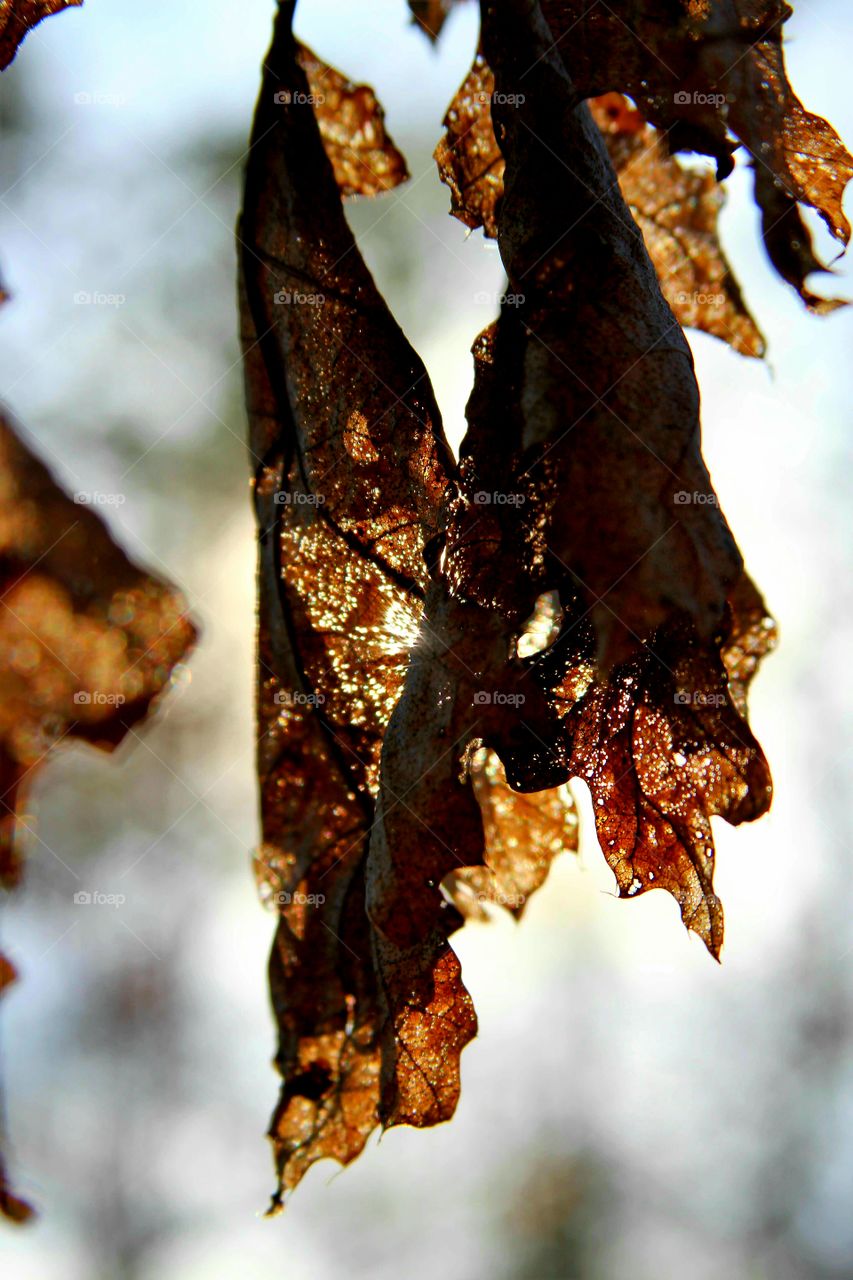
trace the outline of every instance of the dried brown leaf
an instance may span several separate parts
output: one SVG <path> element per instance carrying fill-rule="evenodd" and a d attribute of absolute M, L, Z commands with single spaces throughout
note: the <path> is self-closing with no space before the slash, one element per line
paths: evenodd
<path fill-rule="evenodd" d="M 380 1120 L 380 1058 L 389 1038 L 394 1059 L 406 1043 L 411 1074 L 421 1072 L 432 1052 L 447 1053 L 448 1007 L 468 1001 L 449 950 L 431 966 L 378 934 L 365 909 L 367 838 L 375 819 L 380 746 L 404 680 L 428 581 L 425 549 L 440 529 L 440 512 L 452 463 L 427 375 L 385 306 L 352 240 L 294 51 L 287 4 L 280 11 L 256 116 L 241 232 L 246 376 L 261 544 L 260 715 L 265 732 L 259 751 L 263 825 L 262 876 L 280 898 L 281 918 L 271 963 L 273 999 L 280 1030 L 278 1064 L 285 1081 L 271 1132 L 280 1179 L 276 1205 L 315 1160 L 330 1155 L 347 1164 Z M 378 980 L 392 969 L 423 997 L 417 1010 L 389 1001 Z"/>
<path fill-rule="evenodd" d="M 64 495 L 45 467 L 7 422 L 0 418 L 0 782 L 3 812 L 0 821 L 0 886 L 9 889 L 19 882 L 22 866 L 15 839 L 17 828 L 29 829 L 21 814 L 26 791 L 53 747 L 67 737 L 82 739 L 112 751 L 169 685 L 171 672 L 195 641 L 195 633 L 182 596 L 169 585 L 141 571 L 125 556 L 93 509 Z M 25 1207 L 6 1189 L 0 1172 L 3 1211 L 18 1221 L 26 1218 Z"/>
<path fill-rule="evenodd" d="M 475 381 L 458 468 L 449 453 L 426 372 L 386 308 L 346 225 L 335 175 L 290 27 L 293 3 L 281 3 L 254 124 L 240 237 L 243 344 L 260 543 L 259 752 L 263 840 L 257 863 L 261 887 L 280 912 L 270 971 L 283 1084 L 271 1131 L 279 1182 L 274 1208 L 318 1159 L 353 1160 L 376 1125 L 431 1125 L 451 1116 L 459 1094 L 459 1053 L 476 1031 L 476 1017 L 449 940 L 478 892 L 514 908 L 541 884 L 557 851 L 575 846 L 575 817 L 561 787 L 573 773 L 613 801 L 600 835 L 624 894 L 660 884 L 679 899 L 685 920 L 717 952 L 722 928 L 712 897 L 709 815 L 740 821 L 758 814 L 770 799 L 766 766 L 742 716 L 745 686 L 766 641 L 762 603 L 742 585 L 742 566 L 699 452 L 698 398 L 689 349 L 660 291 L 642 238 L 620 193 L 600 132 L 576 96 L 536 5 L 508 0 L 485 8 L 485 50 L 498 75 L 495 113 L 507 189 L 491 210 L 516 301 L 475 343 Z M 680 680 L 707 699 L 684 710 Z"/>
<path fill-rule="evenodd" d="M 383 111 L 372 89 L 364 84 L 356 85 L 340 72 L 324 63 L 306 45 L 299 45 L 297 57 L 308 81 L 308 88 L 325 148 L 333 167 L 338 185 L 344 195 L 372 195 L 392 189 L 408 178 L 407 163 L 386 132 Z"/>
<path fill-rule="evenodd" d="M 495 751 L 479 746 L 472 755 L 468 768 L 482 815 L 485 841 L 484 866 L 465 868 L 446 877 L 443 884 L 455 906 L 465 915 L 477 919 L 486 918 L 484 903 L 500 905 L 519 918 L 531 894 L 544 883 L 554 857 L 563 852 L 578 852 L 578 817 L 572 796 L 565 785 L 536 793 L 521 794 L 508 786 L 504 767 Z"/>
<path fill-rule="evenodd" d="M 684 339 L 656 284 L 645 247 L 618 192 L 600 134 L 577 97 L 534 6 L 488 7 L 484 30 L 485 54 L 496 69 L 495 119 L 506 164 L 506 191 L 498 213 L 499 242 L 513 296 L 527 295 L 523 307 L 504 307 L 490 344 L 502 344 L 503 359 L 491 363 L 491 403 L 505 405 L 501 421 L 510 424 L 506 452 L 515 458 L 507 474 L 532 474 L 546 517 L 542 588 L 559 588 L 563 615 L 559 637 L 529 660 L 531 670 L 564 719 L 553 752 L 592 789 L 600 841 L 624 895 L 664 886 L 678 899 L 685 922 L 717 955 L 722 937 L 722 915 L 712 889 L 711 814 L 739 823 L 764 813 L 771 795 L 766 763 L 743 718 L 745 683 L 768 640 L 763 605 L 743 572 L 699 452 L 698 396 Z M 534 790 L 537 770 L 521 752 L 503 756 L 511 785 Z M 469 446 L 485 454 L 483 425 L 475 425 Z M 518 543 L 533 515 L 522 507 L 517 511 Z M 545 203 L 535 196 L 544 185 L 552 197 Z"/>
<path fill-rule="evenodd" d="M 434 152 L 440 178 L 451 190 L 451 213 L 471 229 L 483 226 L 486 236 L 497 237 L 496 206 L 503 192 L 504 161 L 494 133 L 490 105 L 495 77 L 479 51 L 468 74 L 456 93 L 444 118 L 444 132 Z"/>

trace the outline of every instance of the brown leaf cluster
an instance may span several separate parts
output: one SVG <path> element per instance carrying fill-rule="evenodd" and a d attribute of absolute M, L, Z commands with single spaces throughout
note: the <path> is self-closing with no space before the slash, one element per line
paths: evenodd
<path fill-rule="evenodd" d="M 822 270 L 797 204 L 801 203 L 816 209 L 836 239 L 847 246 L 851 230 L 842 209 L 842 195 L 853 173 L 853 160 L 828 122 L 806 111 L 787 82 L 783 48 L 783 28 L 793 11 L 784 0 L 681 0 L 663 7 L 655 0 L 632 0 L 620 7 L 597 0 L 544 0 L 542 9 L 579 94 L 587 98 L 615 90 L 631 96 L 645 119 L 662 131 L 671 151 L 692 150 L 714 157 L 720 178 L 732 170 L 732 153 L 739 142 L 747 150 L 755 173 L 755 196 L 761 211 L 765 247 L 779 274 L 796 289 L 810 310 L 821 313 L 837 305 L 810 292 L 805 282 L 810 272 Z"/>
<path fill-rule="evenodd" d="M 720 188 L 706 176 L 686 172 L 667 156 L 678 151 L 696 151 L 715 158 L 718 179 L 731 173 L 735 146 L 742 143 L 752 162 L 765 246 L 775 267 L 814 313 L 827 313 L 840 304 L 812 293 L 805 282 L 811 273 L 822 270 L 798 205 L 815 207 L 836 239 L 846 246 L 851 233 L 841 202 L 853 170 L 853 161 L 829 123 L 804 109 L 786 79 L 781 29 L 792 11 L 782 0 L 677 0 L 663 8 L 653 0 L 635 0 L 618 7 L 600 0 L 544 0 L 543 9 L 556 48 L 580 97 L 594 99 L 615 93 L 630 95 L 639 110 L 611 112 L 610 122 L 594 107 L 597 122 L 603 126 L 624 194 L 641 227 L 668 298 L 682 324 L 695 325 L 725 338 L 745 354 L 761 354 L 763 344 L 716 242 L 716 217 L 721 199 Z M 481 53 L 450 106 L 437 156 L 441 177 L 451 187 L 452 211 L 470 226 L 482 226 L 494 235 L 494 208 L 501 191 L 499 153 L 488 116 L 493 77 Z"/>
<path fill-rule="evenodd" d="M 460 208 L 492 224 L 516 301 L 474 343 L 475 377 L 459 461 L 451 457 L 425 368 L 395 323 L 361 257 L 340 206 L 340 172 L 321 113 L 312 111 L 289 3 L 281 3 L 255 118 L 239 236 L 242 332 L 259 541 L 259 766 L 263 836 L 257 874 L 280 917 L 269 968 L 283 1085 L 270 1130 L 279 1179 L 274 1208 L 317 1159 L 353 1160 L 376 1125 L 431 1125 L 452 1115 L 459 1094 L 459 1054 L 477 1028 L 450 939 L 454 929 L 495 902 L 518 914 L 559 851 L 576 847 L 577 820 L 564 784 L 581 777 L 592 792 L 599 840 L 624 897 L 664 887 L 715 956 L 722 942 L 722 910 L 713 892 L 712 815 L 738 823 L 764 813 L 771 796 L 766 762 L 745 720 L 745 686 L 774 635 L 763 604 L 747 576 L 701 457 L 697 388 L 689 348 L 660 287 L 646 243 L 621 192 L 605 140 L 631 148 L 639 132 L 655 166 L 669 166 L 621 100 L 597 105 L 599 124 L 581 102 L 536 3 L 483 4 L 483 63 L 493 69 L 500 200 L 483 168 L 459 194 Z M 697 259 L 724 280 L 709 205 L 696 215 Z M 685 177 L 676 198 L 691 209 L 710 196 Z M 655 207 L 653 232 L 673 236 L 663 208 Z M 746 343 L 750 320 L 728 300 Z"/>
<path fill-rule="evenodd" d="M 670 154 L 656 130 L 649 126 L 621 94 L 612 93 L 590 100 L 592 116 L 601 130 L 625 200 L 643 236 L 665 297 L 681 326 L 697 328 L 723 339 L 744 355 L 763 356 L 764 340 L 746 307 L 718 239 L 717 221 L 724 199 L 722 186 L 710 174 L 689 170 Z M 445 116 L 445 132 L 435 151 L 440 177 L 450 188 L 452 213 L 472 229 L 482 226 L 487 237 L 496 238 L 498 205 L 503 194 L 504 161 L 492 125 L 491 104 L 495 78 L 480 52 Z"/>

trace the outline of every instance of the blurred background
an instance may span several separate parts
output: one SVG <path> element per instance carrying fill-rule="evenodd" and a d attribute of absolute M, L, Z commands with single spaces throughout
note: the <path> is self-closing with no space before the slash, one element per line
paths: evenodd
<path fill-rule="evenodd" d="M 55 754 L 32 795 L 25 886 L 3 905 L 3 942 L 22 974 L 0 1016 L 13 1177 L 42 1214 L 30 1229 L 0 1228 L 0 1271 L 14 1280 L 329 1280 L 341 1277 L 477 1280 L 831 1279 L 853 1275 L 853 914 L 850 907 L 849 677 L 851 634 L 849 459 L 853 312 L 812 319 L 766 264 L 745 167 L 733 175 L 722 223 L 725 246 L 770 349 L 766 363 L 747 361 L 713 339 L 691 333 L 703 395 L 704 455 L 749 567 L 780 623 L 781 645 L 754 683 L 751 720 L 773 766 L 777 796 L 770 816 L 737 832 L 718 824 L 718 890 L 726 906 L 727 938 L 722 968 L 681 927 L 675 902 L 660 893 L 621 903 L 593 836 L 589 796 L 580 785 L 583 851 L 560 859 L 519 926 L 507 918 L 468 927 L 454 940 L 480 1017 L 480 1037 L 463 1055 L 463 1096 L 454 1122 L 431 1131 L 393 1130 L 342 1174 L 331 1163 L 314 1167 L 280 1219 L 261 1218 L 274 1182 L 264 1133 L 277 1091 L 265 967 L 275 919 L 259 904 L 249 864 L 258 833 L 253 775 L 254 550 L 236 332 L 233 237 L 245 145 L 273 8 L 271 0 L 147 0 L 144 6 L 89 0 L 34 31 L 1 82 L 0 267 L 12 300 L 0 314 L 0 393 L 66 487 L 124 495 L 106 514 L 132 556 L 182 586 L 203 626 L 203 641 L 143 738 L 108 758 L 81 746 Z M 398 192 L 348 209 L 364 253 L 399 320 L 429 367 L 452 441 L 459 441 L 471 378 L 470 342 L 492 316 L 475 295 L 502 290 L 499 255 L 453 220 L 430 157 L 447 103 L 470 63 L 477 37 L 476 4 L 453 14 L 436 50 L 410 25 L 404 0 L 301 0 L 297 30 L 324 58 L 375 87 L 413 176 Z M 801 0 L 787 29 L 789 74 L 801 98 L 853 141 L 849 70 L 853 14 L 845 0 Z M 74 906 L 80 888 L 125 896 L 123 906 Z M 851 269 L 839 263 L 837 290 L 851 297 Z"/>

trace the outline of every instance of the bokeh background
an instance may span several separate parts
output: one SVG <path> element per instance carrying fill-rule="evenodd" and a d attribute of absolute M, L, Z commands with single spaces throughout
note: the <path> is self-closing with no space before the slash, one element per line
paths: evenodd
<path fill-rule="evenodd" d="M 2 1007 L 2 1063 L 15 1179 L 42 1212 L 30 1229 L 0 1229 L 0 1271 L 14 1280 L 392 1280 L 618 1280 L 717 1280 L 832 1280 L 853 1274 L 853 1039 L 848 664 L 851 641 L 849 457 L 853 313 L 813 320 L 767 266 L 745 167 L 734 173 L 722 222 L 724 243 L 770 346 L 767 362 L 749 362 L 706 336 L 690 334 L 704 399 L 704 450 L 727 516 L 781 627 L 781 646 L 755 681 L 751 718 L 773 766 L 777 792 L 771 815 L 737 832 L 718 824 L 718 888 L 727 909 L 727 941 L 722 968 L 681 928 L 675 903 L 661 893 L 621 903 L 593 838 L 589 795 L 578 785 L 585 839 L 580 857 L 563 856 L 519 925 L 498 915 L 487 925 L 468 925 L 455 941 L 480 1017 L 480 1037 L 463 1055 L 463 1097 L 453 1123 L 428 1132 L 393 1130 L 347 1171 L 315 1166 L 280 1219 L 262 1219 L 273 1181 L 264 1132 L 277 1090 L 264 970 L 275 919 L 260 906 L 249 865 L 258 833 L 253 777 L 253 543 L 235 318 L 233 229 L 250 118 L 272 15 L 272 0 L 150 0 L 138 5 L 89 0 L 34 32 L 1 83 L 0 265 L 13 299 L 0 315 L 0 392 L 67 487 L 123 495 L 105 514 L 134 557 L 183 586 L 204 629 L 203 641 L 143 738 L 108 758 L 81 746 L 57 753 L 34 789 L 25 887 L 3 906 L 3 940 L 23 976 Z M 453 220 L 430 158 L 444 110 L 476 47 L 476 4 L 455 12 L 436 51 L 409 24 L 404 0 L 301 0 L 297 30 L 326 59 L 375 86 L 414 177 L 399 192 L 348 209 L 368 263 L 431 373 L 452 439 L 459 440 L 471 377 L 470 342 L 492 316 L 475 295 L 502 289 L 499 255 Z M 801 98 L 853 140 L 849 68 L 853 15 L 847 0 L 800 0 L 788 28 L 788 69 Z M 74 905 L 79 888 L 124 895 L 121 908 Z M 837 290 L 851 296 L 851 270 L 840 262 Z M 113 295 L 113 302 L 75 302 L 79 293 Z"/>

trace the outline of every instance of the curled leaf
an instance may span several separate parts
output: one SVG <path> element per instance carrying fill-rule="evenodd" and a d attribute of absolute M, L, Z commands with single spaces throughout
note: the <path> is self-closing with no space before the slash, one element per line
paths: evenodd
<path fill-rule="evenodd" d="M 563 852 L 576 852 L 578 847 L 578 817 L 572 797 L 566 785 L 535 793 L 521 794 L 508 786 L 504 767 L 496 752 L 480 746 L 472 755 L 468 768 L 482 815 L 485 841 L 484 866 L 465 868 L 446 877 L 443 883 L 453 902 L 463 914 L 478 919 L 485 918 L 484 903 L 498 904 L 519 918 L 531 894 L 544 883 L 554 857 Z"/>
<path fill-rule="evenodd" d="M 490 102 L 494 87 L 494 77 L 482 54 L 478 52 L 468 74 L 455 95 L 444 118 L 444 132 L 434 152 L 440 178 L 451 190 L 451 213 L 471 229 L 483 226 L 486 236 L 497 237 L 496 206 L 503 192 L 504 161 L 494 133 L 491 115 Z"/>
<path fill-rule="evenodd" d="M 449 1118 L 458 1100 L 460 1052 L 476 1032 L 476 1016 L 449 939 L 480 896 L 518 911 L 561 849 L 576 847 L 576 821 L 562 784 L 579 775 L 609 804 L 598 831 L 623 893 L 666 886 L 680 902 L 685 921 L 718 952 L 722 918 L 713 905 L 709 815 L 740 821 L 759 814 L 770 799 L 766 765 L 743 717 L 746 683 L 762 651 L 764 615 L 717 502 L 699 448 L 698 395 L 688 346 L 660 290 L 643 239 L 620 192 L 600 130 L 576 94 L 535 3 L 484 4 L 484 51 L 496 73 L 494 109 L 505 190 L 480 216 L 492 218 L 514 298 L 475 343 L 475 379 L 458 466 L 450 455 L 425 369 L 395 323 L 365 266 L 344 217 L 339 196 L 351 186 L 324 144 L 321 105 L 312 98 L 291 27 L 293 3 L 281 3 L 255 118 L 240 233 L 242 333 L 259 542 L 259 769 L 263 838 L 257 861 L 261 892 L 279 911 L 270 969 L 282 1087 L 270 1130 L 278 1177 L 273 1209 L 321 1157 L 352 1161 L 376 1125 L 430 1125 Z M 686 709 L 676 694 L 690 681 L 703 700 Z"/>
<path fill-rule="evenodd" d="M 615 187 L 599 131 L 575 93 L 534 7 L 528 15 L 487 6 L 485 53 L 496 70 L 494 112 L 506 164 L 505 193 L 498 214 L 499 243 L 514 297 L 526 295 L 522 307 L 504 307 L 491 343 L 502 342 L 504 358 L 492 364 L 492 403 L 506 406 L 501 420 L 512 424 L 508 450 L 535 480 L 539 506 L 546 512 L 542 587 L 559 589 L 562 614 L 559 635 L 529 658 L 530 669 L 562 719 L 562 733 L 555 734 L 554 757 L 592 789 L 600 842 L 624 895 L 664 886 L 678 899 L 684 920 L 717 955 L 722 937 L 722 914 L 712 888 L 711 813 L 739 823 L 764 813 L 771 795 L 766 762 L 743 718 L 745 683 L 768 640 L 763 606 L 744 574 L 699 453 L 698 398 L 682 335 L 658 290 L 645 248 Z M 511 784 L 534 790 L 538 771 L 522 753 L 510 752 L 504 759 Z M 514 514 L 519 532 L 535 518 L 522 508 Z M 554 198 L 543 204 L 533 194 L 544 180 Z M 481 426 L 470 441 L 483 454 Z"/>

